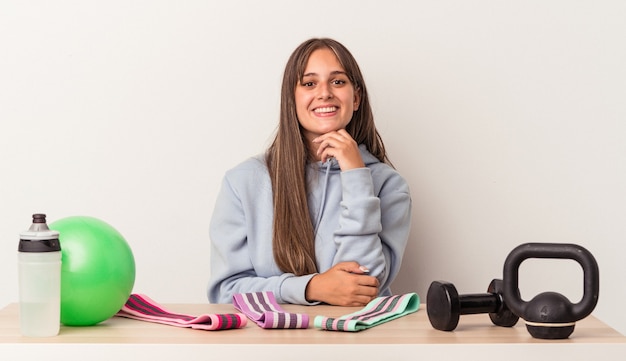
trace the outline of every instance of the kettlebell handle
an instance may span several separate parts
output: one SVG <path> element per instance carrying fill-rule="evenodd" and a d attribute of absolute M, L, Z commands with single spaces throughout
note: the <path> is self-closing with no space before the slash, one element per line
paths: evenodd
<path fill-rule="evenodd" d="M 575 319 L 574 321 L 582 319 L 590 314 L 597 304 L 599 291 L 599 269 L 596 261 L 592 254 L 585 248 L 576 244 L 558 243 L 525 243 L 513 249 L 506 259 L 504 266 L 503 277 L 503 290 L 505 301 L 512 311 L 518 315 L 523 315 L 527 304 L 521 298 L 519 290 L 519 267 L 523 261 L 530 258 L 549 259 L 570 259 L 579 263 L 583 269 L 584 275 L 584 291 L 583 296 L 579 303 L 573 304 L 571 310 Z"/>

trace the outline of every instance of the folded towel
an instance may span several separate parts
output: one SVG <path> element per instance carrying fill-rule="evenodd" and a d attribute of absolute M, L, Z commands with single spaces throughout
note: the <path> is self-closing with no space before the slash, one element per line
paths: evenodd
<path fill-rule="evenodd" d="M 246 326 L 247 320 L 245 316 L 239 313 L 217 314 L 205 314 L 198 316 L 193 316 L 170 312 L 154 301 L 145 295 L 139 294 L 131 294 L 128 300 L 122 308 L 115 316 L 123 317 L 145 321 L 165 324 L 180 327 L 186 327 L 195 329 L 208 330 L 212 331 L 241 328 Z"/>

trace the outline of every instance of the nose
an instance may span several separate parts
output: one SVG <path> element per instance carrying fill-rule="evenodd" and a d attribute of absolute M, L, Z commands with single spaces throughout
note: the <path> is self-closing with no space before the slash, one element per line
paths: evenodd
<path fill-rule="evenodd" d="M 327 82 L 320 82 L 318 88 L 318 99 L 329 99 L 333 97 L 332 90 L 330 84 Z"/>

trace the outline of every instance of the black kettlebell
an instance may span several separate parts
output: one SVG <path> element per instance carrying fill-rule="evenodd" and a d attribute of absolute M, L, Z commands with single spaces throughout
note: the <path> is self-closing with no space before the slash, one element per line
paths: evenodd
<path fill-rule="evenodd" d="M 599 270 L 596 260 L 590 252 L 581 246 L 573 244 L 545 243 L 527 243 L 514 248 L 505 260 L 503 276 L 503 298 L 512 312 L 526 321 L 527 330 L 533 337 L 541 339 L 564 339 L 569 337 L 574 330 L 576 321 L 583 319 L 591 313 L 597 304 L 599 291 Z M 553 259 L 569 259 L 577 261 L 582 267 L 584 274 L 584 292 L 581 301 L 574 305 L 564 296 L 555 292 L 546 292 L 539 294 L 528 302 L 523 301 L 520 296 L 518 273 L 520 264 L 525 260 L 530 258 Z"/>

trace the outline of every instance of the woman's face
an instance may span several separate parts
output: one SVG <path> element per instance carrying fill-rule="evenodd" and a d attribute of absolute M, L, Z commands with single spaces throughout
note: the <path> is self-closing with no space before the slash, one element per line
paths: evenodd
<path fill-rule="evenodd" d="M 306 139 L 310 141 L 323 134 L 345 128 L 353 116 L 353 112 L 358 109 L 360 97 L 334 53 L 329 49 L 324 48 L 313 51 L 308 60 L 301 83 L 296 84 L 295 93 L 296 112 L 300 124 L 304 129 Z"/>

